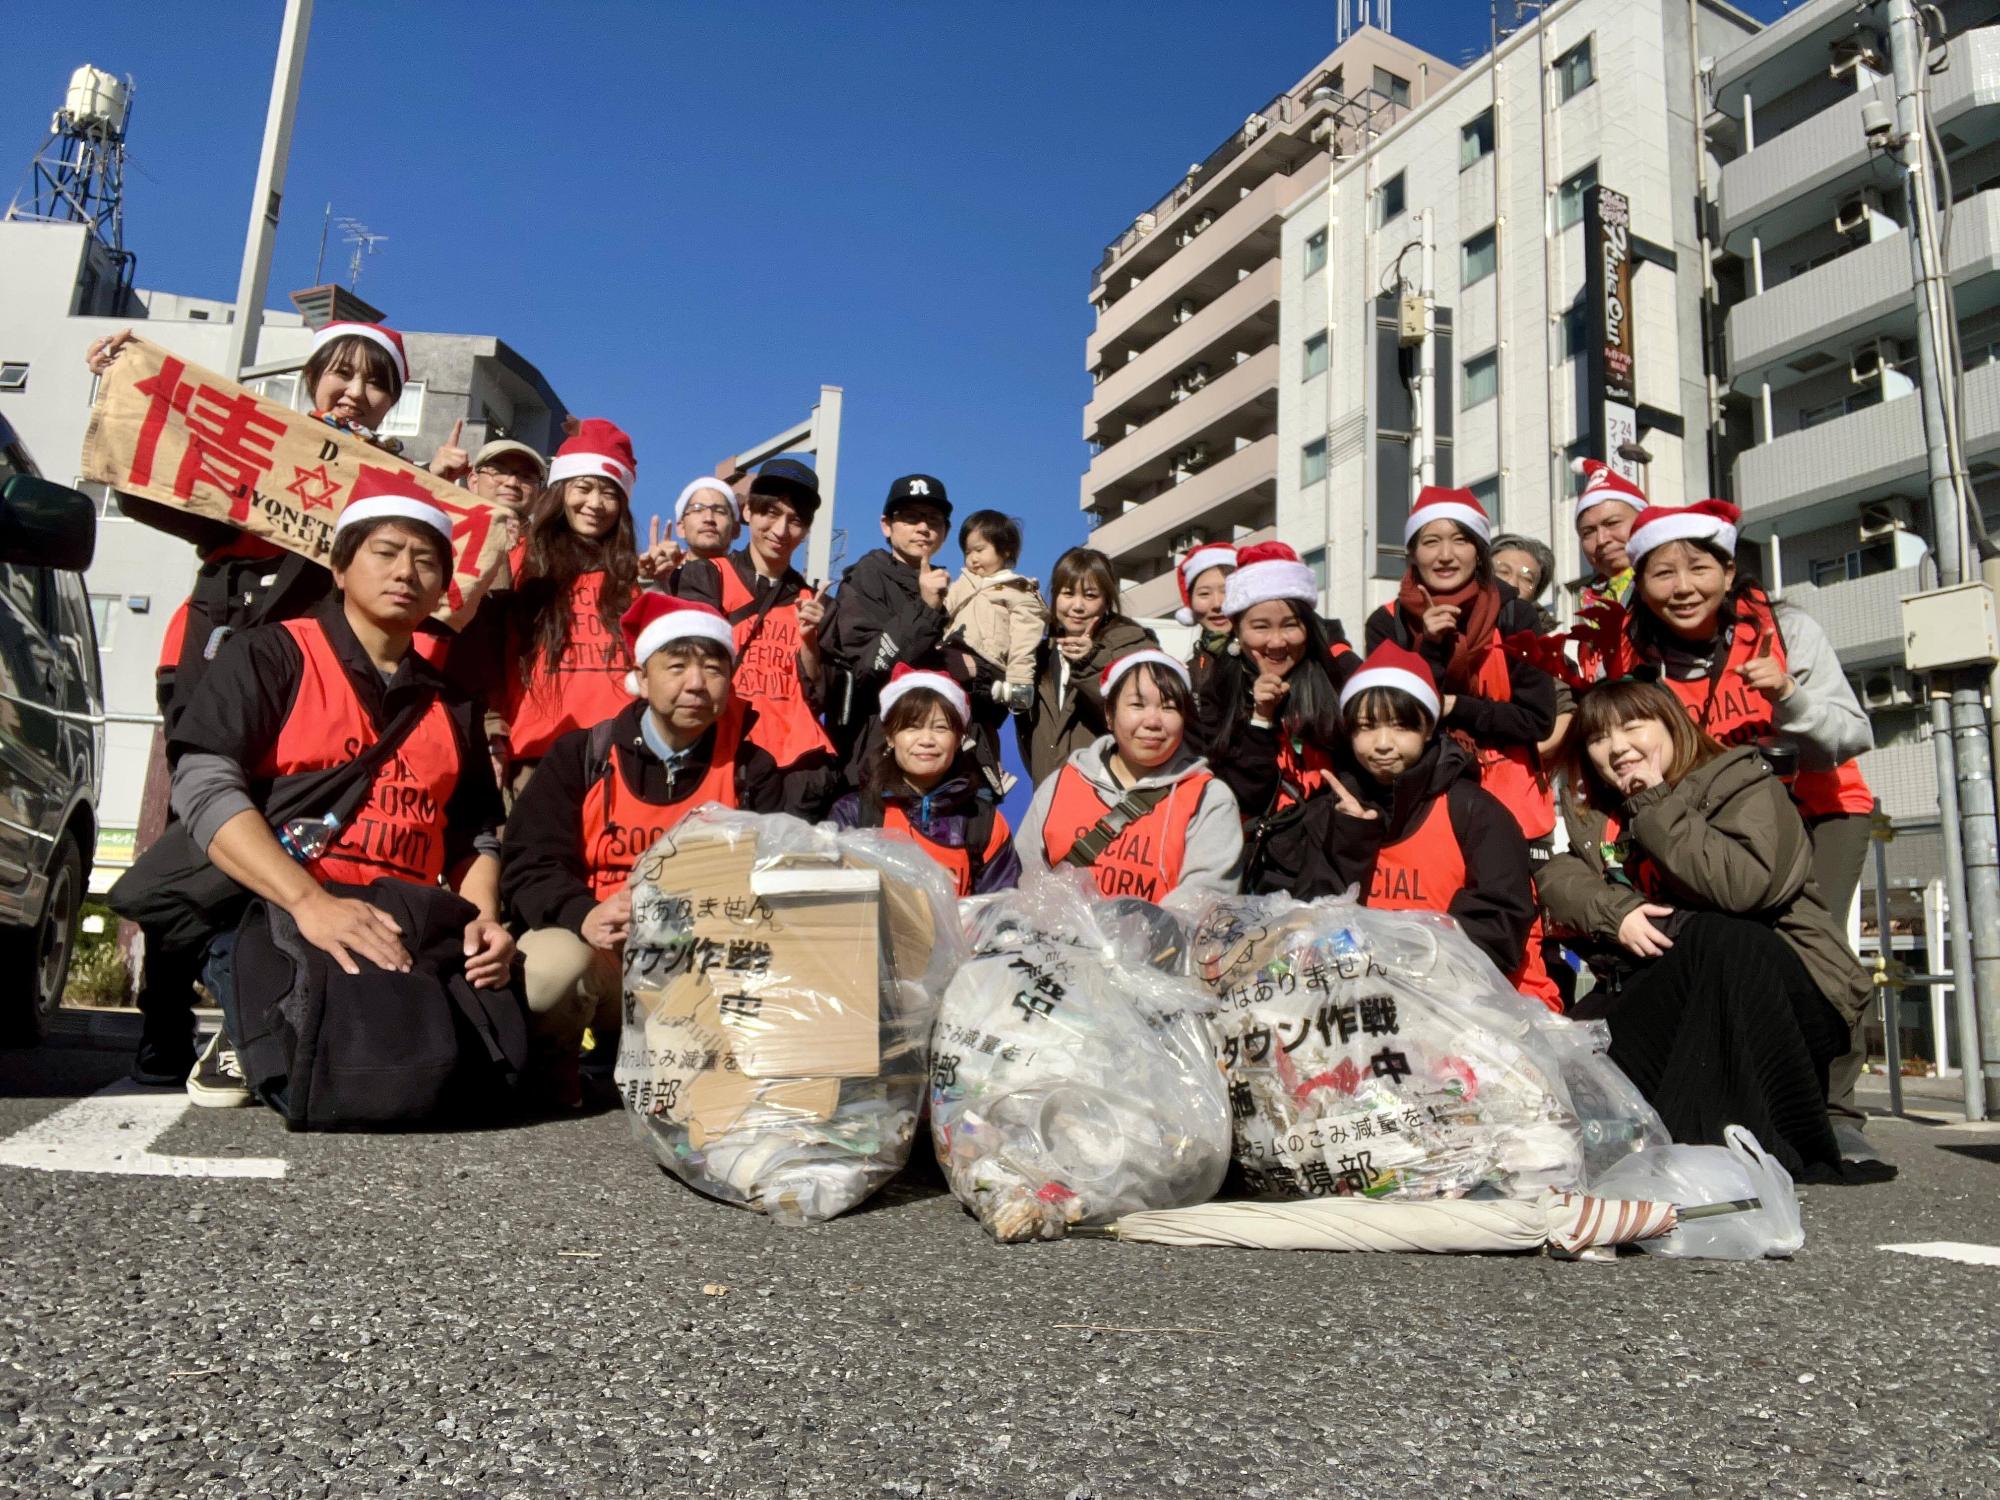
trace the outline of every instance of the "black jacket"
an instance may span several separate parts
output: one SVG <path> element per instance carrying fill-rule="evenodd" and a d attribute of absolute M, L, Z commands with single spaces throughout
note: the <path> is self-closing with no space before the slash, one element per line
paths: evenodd
<path fill-rule="evenodd" d="M 729 566 L 756 604 L 749 609 L 763 605 L 766 593 L 775 588 L 776 595 L 771 602 L 772 609 L 794 603 L 807 586 L 806 578 L 789 566 L 779 580 L 768 580 L 759 575 L 745 551 L 737 551 L 720 560 L 694 558 L 676 569 L 668 583 L 667 593 L 723 611 L 721 568 Z"/>
<path fill-rule="evenodd" d="M 588 776 L 590 730 L 578 729 L 556 740 L 517 796 L 508 820 L 503 847 L 502 901 L 509 918 L 523 930 L 560 925 L 576 932 L 599 900 L 593 893 L 583 845 L 583 806 L 594 785 Z M 614 718 L 613 749 L 620 773 L 645 801 L 664 808 L 687 800 L 695 794 L 713 759 L 714 729 L 697 742 L 682 773 L 670 778 L 662 761 L 646 745 L 639 725 L 646 703 L 639 699 Z M 832 771 L 785 775 L 767 752 L 744 739 L 736 752 L 736 805 L 750 813 L 791 812 L 811 818 L 830 792 Z"/>
<path fill-rule="evenodd" d="M 1466 866 L 1465 883 L 1448 903 L 1448 913 L 1504 974 L 1519 968 L 1536 910 L 1528 848 L 1511 813 L 1479 785 L 1476 761 L 1453 740 L 1434 739 L 1416 765 L 1387 788 L 1365 773 L 1346 768 L 1335 774 L 1375 818 L 1346 815 L 1330 791 L 1315 796 L 1271 831 L 1253 888 L 1259 893 L 1286 892 L 1301 900 L 1338 895 L 1358 884 L 1365 905 L 1379 850 L 1416 830 L 1441 795 Z"/>
<path fill-rule="evenodd" d="M 942 669 L 945 664 L 941 647 L 947 621 L 945 608 L 925 603 L 918 585 L 918 570 L 900 561 L 886 547 L 870 551 L 844 571 L 819 635 L 826 677 L 822 699 L 830 732 L 843 748 L 851 747 L 858 729 L 875 714 L 880 691 L 895 665 L 906 662 L 914 668 Z"/>
<path fill-rule="evenodd" d="M 1556 680 L 1537 666 L 1510 656 L 1507 660 L 1511 699 L 1503 704 L 1457 691 L 1453 708 L 1444 718 L 1442 728 L 1462 730 L 1484 746 L 1538 745 L 1553 733 L 1557 710 Z M 1393 601 L 1374 610 L 1366 623 L 1365 638 L 1369 652 L 1387 639 L 1419 653 L 1431 667 L 1442 696 L 1454 691 L 1444 685 L 1445 670 L 1451 655 L 1450 642 L 1422 639 Z M 1510 591 L 1504 591 L 1495 632 L 1501 639 L 1522 632 L 1539 633 L 1536 608 Z"/>
<path fill-rule="evenodd" d="M 1282 777 L 1279 756 L 1284 732 L 1280 724 L 1260 727 L 1252 723 L 1250 696 L 1257 675 L 1244 664 L 1242 657 L 1225 651 L 1212 655 L 1196 697 L 1195 723 L 1190 727 L 1189 742 L 1209 760 L 1211 770 L 1231 789 L 1247 822 L 1274 808 Z M 1329 658 L 1326 670 L 1335 694 L 1360 667 L 1362 657 L 1350 648 Z M 1322 617 L 1321 623 L 1330 647 L 1348 643 L 1339 620 Z M 1335 735 L 1330 743 L 1316 743 L 1313 747 L 1337 758 L 1345 754 L 1344 736 Z"/>

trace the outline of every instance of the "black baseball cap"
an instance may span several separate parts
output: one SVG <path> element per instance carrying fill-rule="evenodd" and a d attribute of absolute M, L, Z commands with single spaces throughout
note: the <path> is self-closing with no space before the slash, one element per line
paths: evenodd
<path fill-rule="evenodd" d="M 911 474 L 899 478 L 892 482 L 882 510 L 885 520 L 899 508 L 911 504 L 924 504 L 936 508 L 948 524 L 953 510 L 944 483 L 931 475 Z"/>
<path fill-rule="evenodd" d="M 786 458 L 774 458 L 766 462 L 756 471 L 749 488 L 750 495 L 762 494 L 782 499 L 793 506 L 806 521 L 810 522 L 821 503 L 816 472 L 802 461 Z"/>

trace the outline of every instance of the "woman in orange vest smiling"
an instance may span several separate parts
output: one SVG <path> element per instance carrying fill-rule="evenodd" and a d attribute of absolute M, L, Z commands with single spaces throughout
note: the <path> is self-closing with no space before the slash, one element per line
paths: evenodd
<path fill-rule="evenodd" d="M 1104 668 L 1097 684 L 1110 721 L 1110 732 L 1077 751 L 1038 787 L 1015 841 L 1024 872 L 1067 865 L 1088 869 L 1105 896 L 1135 896 L 1157 903 L 1182 885 L 1223 893 L 1236 892 L 1243 844 L 1239 810 L 1229 789 L 1184 743 L 1193 703 L 1185 665 L 1164 652 L 1151 647 L 1124 655 Z"/>
<path fill-rule="evenodd" d="M 844 795 L 833 807 L 828 819 L 835 827 L 881 828 L 918 846 L 951 874 L 958 898 L 1013 888 L 1021 871 L 1006 820 L 992 802 L 976 794 L 984 781 L 965 746 L 972 705 L 963 687 L 943 672 L 916 670 L 899 663 L 881 692 L 880 705 L 884 743 L 865 770 L 862 790 Z"/>
<path fill-rule="evenodd" d="M 1422 489 L 1404 527 L 1409 563 L 1396 600 L 1372 614 L 1365 629 L 1369 651 L 1388 640 L 1425 657 L 1441 690 L 1442 728 L 1474 754 L 1481 784 L 1506 806 L 1529 841 L 1545 840 L 1555 828 L 1553 793 L 1541 767 L 1538 746 L 1552 735 L 1558 710 L 1555 682 L 1544 670 L 1502 648 L 1507 637 L 1538 631 L 1535 610 L 1512 589 L 1501 589 L 1493 575 L 1490 555 L 1491 521 L 1470 490 Z"/>

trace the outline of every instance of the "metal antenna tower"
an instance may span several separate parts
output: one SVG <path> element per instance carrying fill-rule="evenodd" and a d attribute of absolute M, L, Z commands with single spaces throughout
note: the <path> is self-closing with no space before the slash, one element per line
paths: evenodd
<path fill-rule="evenodd" d="M 334 222 L 341 229 L 343 242 L 353 247 L 350 259 L 350 290 L 356 289 L 363 265 L 364 258 L 373 254 L 378 244 L 386 242 L 390 237 L 372 232 L 366 225 L 350 217 L 339 217 Z"/>
<path fill-rule="evenodd" d="M 122 284 L 129 288 L 134 256 L 124 248 L 122 191 L 127 123 L 135 87 L 130 77 L 123 80 L 86 63 L 71 75 L 62 107 L 53 116 L 49 134 L 29 166 L 27 178 L 5 212 L 8 220 L 84 224 L 118 265 Z"/>
<path fill-rule="evenodd" d="M 1345 42 L 1360 29 L 1372 25 L 1385 32 L 1393 30 L 1392 20 L 1393 0 L 1335 0 L 1337 45 Z"/>

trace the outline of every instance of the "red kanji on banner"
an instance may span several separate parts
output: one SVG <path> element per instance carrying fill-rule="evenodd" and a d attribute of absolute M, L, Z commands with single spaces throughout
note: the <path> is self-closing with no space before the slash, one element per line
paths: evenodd
<path fill-rule="evenodd" d="M 274 445 L 286 429 L 282 419 L 259 410 L 256 398 L 246 392 L 183 383 L 184 362 L 168 357 L 157 375 L 139 381 L 135 388 L 151 400 L 142 426 L 129 481 L 135 488 L 150 484 L 158 443 L 172 413 L 180 414 L 188 438 L 172 487 L 175 498 L 190 500 L 197 482 L 208 484 L 231 499 L 230 519 L 245 520 L 257 482 L 270 472 Z"/>

